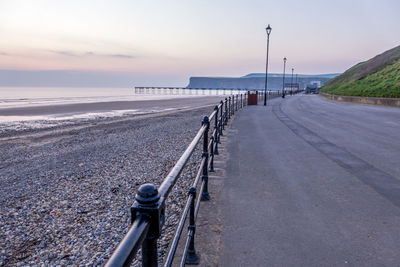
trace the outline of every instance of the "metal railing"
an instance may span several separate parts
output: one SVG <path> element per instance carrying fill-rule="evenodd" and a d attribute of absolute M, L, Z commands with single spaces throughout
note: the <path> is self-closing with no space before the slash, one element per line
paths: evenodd
<path fill-rule="evenodd" d="M 267 94 L 267 99 L 271 99 L 273 98 L 280 97 L 282 95 L 282 91 L 268 91 Z M 258 91 L 258 102 L 260 102 L 264 100 L 264 91 L 260 91 L 262 90 Z"/>
<path fill-rule="evenodd" d="M 142 94 L 167 95 L 228 95 L 241 94 L 250 91 L 257 91 L 261 92 L 264 89 L 250 88 L 252 89 L 242 88 L 200 88 L 178 87 L 133 87 L 134 93 L 139 95 Z M 268 94 L 273 94 L 278 91 L 269 91 Z"/>
<path fill-rule="evenodd" d="M 247 105 L 247 94 L 239 94 L 230 96 L 216 106 L 210 116 L 203 117 L 202 125 L 196 135 L 178 161 L 165 178 L 157 190 L 155 184 L 145 184 L 141 185 L 135 197 L 135 201 L 131 208 L 131 226 L 127 233 L 117 247 L 105 266 L 129 266 L 131 263 L 140 247 L 142 248 L 142 266 L 146 267 L 151 266 L 158 266 L 158 260 L 157 241 L 161 234 L 161 230 L 165 221 L 165 202 L 196 147 L 202 139 L 202 156 L 198 171 L 188 192 L 187 200 L 185 205 L 173 239 L 171 242 L 170 249 L 164 261 L 164 266 L 167 267 L 171 266 L 180 240 L 187 217 L 189 217 L 187 236 L 181 260 L 180 266 L 185 266 L 185 264 L 198 264 L 199 258 L 195 248 L 195 243 L 196 221 L 200 206 L 200 201 L 205 201 L 210 199 L 208 188 L 208 173 L 214 171 L 214 156 L 219 154 L 218 145 L 221 141 L 220 139 L 230 118 L 238 111 L 242 108 Z M 197 194 L 197 188 L 200 186 L 199 194 Z M 214 130 L 210 133 L 211 124 Z"/>

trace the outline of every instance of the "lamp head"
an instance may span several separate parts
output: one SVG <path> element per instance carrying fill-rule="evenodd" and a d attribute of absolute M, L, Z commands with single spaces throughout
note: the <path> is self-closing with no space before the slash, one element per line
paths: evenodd
<path fill-rule="evenodd" d="M 283 60 L 284 60 L 285 63 L 287 60 L 287 58 L 285 56 Z"/>
<path fill-rule="evenodd" d="M 266 29 L 267 35 L 269 35 L 270 34 L 272 29 L 268 23 L 268 25 Z"/>

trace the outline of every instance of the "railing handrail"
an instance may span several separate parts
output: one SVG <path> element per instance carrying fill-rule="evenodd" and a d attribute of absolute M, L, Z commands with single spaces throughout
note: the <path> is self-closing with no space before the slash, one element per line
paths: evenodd
<path fill-rule="evenodd" d="M 140 86 L 136 86 L 133 88 L 138 89 L 184 89 L 203 90 L 228 90 L 226 91 L 233 90 L 245 91 L 252 90 L 261 90 L 261 88 L 220 88 L 202 87 L 158 87 Z"/>
<path fill-rule="evenodd" d="M 218 154 L 218 144 L 229 119 L 237 111 L 245 106 L 247 101 L 246 94 L 242 95 L 242 93 L 239 101 L 239 94 L 226 98 L 215 106 L 214 110 L 209 116 L 205 116 L 202 122 L 202 125 L 191 142 L 161 184 L 158 189 L 152 184 L 145 184 L 140 187 L 136 195 L 134 204 L 131 208 L 131 217 L 132 225 L 129 230 L 108 261 L 106 266 L 129 266 L 140 246 L 142 246 L 142 254 L 143 266 L 157 266 L 157 240 L 160 235 L 163 224 L 165 220 L 165 202 L 168 196 L 197 146 L 203 137 L 203 146 L 202 159 L 197 173 L 189 192 L 186 203 L 177 228 L 169 251 L 164 266 L 169 267 L 172 263 L 188 214 L 190 219 L 189 225 L 188 234 L 181 263 L 181 266 L 185 266 L 185 262 L 196 262 L 198 258 L 194 248 L 194 243 L 195 223 L 200 205 L 200 200 L 209 200 L 208 185 L 208 172 L 214 171 L 213 167 L 214 155 Z M 201 178 L 200 194 L 196 197 L 196 191 Z M 209 133 L 211 122 L 214 122 L 214 130 Z"/>
<path fill-rule="evenodd" d="M 149 227 L 149 222 L 148 218 L 142 216 L 134 221 L 127 233 L 117 247 L 111 258 L 108 261 L 106 266 L 128 266 L 135 256 L 148 231 Z"/>
<path fill-rule="evenodd" d="M 202 125 L 201 127 L 194 138 L 180 158 L 174 166 L 173 168 L 168 174 L 160 186 L 158 190 L 161 197 L 165 199 L 167 198 L 176 181 L 184 167 L 185 167 L 186 163 L 189 159 L 195 148 L 199 142 L 206 128 L 206 125 Z M 213 119 L 216 113 L 216 111 L 215 111 L 209 116 L 209 120 Z M 221 107 L 221 104 L 217 105 Z"/>
<path fill-rule="evenodd" d="M 185 151 L 169 173 L 161 184 L 159 188 L 159 194 L 165 198 L 169 195 L 169 193 L 176 181 L 176 180 L 179 176 L 179 175 L 185 166 L 186 163 L 189 159 L 194 150 L 201 138 L 205 130 L 206 126 L 203 125 L 197 133 L 196 135 Z"/>

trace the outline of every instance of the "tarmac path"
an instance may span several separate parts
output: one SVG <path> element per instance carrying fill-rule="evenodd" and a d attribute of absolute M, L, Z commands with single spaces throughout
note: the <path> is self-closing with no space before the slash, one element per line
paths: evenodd
<path fill-rule="evenodd" d="M 238 113 L 232 123 L 232 133 L 226 148 L 229 155 L 226 165 L 226 176 L 221 196 L 222 226 L 220 266 L 400 266 L 400 109 L 396 108 L 349 104 L 327 101 L 315 95 L 296 95 L 269 101 L 268 106 L 250 106 Z"/>

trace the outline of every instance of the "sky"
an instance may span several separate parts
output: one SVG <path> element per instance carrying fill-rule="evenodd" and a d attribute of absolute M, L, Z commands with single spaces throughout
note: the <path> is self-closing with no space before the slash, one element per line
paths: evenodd
<path fill-rule="evenodd" d="M 271 24 L 269 59 L 269 72 L 281 73 L 283 69 L 283 57 L 287 57 L 287 68 L 302 74 L 340 73 L 357 63 L 368 59 L 400 44 L 400 0 L 394 0 L 318 0 L 255 1 L 217 0 L 151 0 L 34 0 L 0 0 L 0 83 L 15 77 L 22 73 L 31 73 L 30 78 L 34 80 L 35 74 L 56 72 L 60 74 L 59 83 L 63 86 L 62 72 L 73 73 L 78 85 L 80 77 L 84 80 L 88 74 L 110 80 L 112 86 L 119 84 L 123 86 L 187 86 L 190 76 L 215 76 L 236 77 L 256 72 L 265 72 L 266 45 L 266 25 Z M 37 75 L 38 79 L 45 79 L 44 75 Z M 9 76 L 10 70 L 14 76 Z"/>

